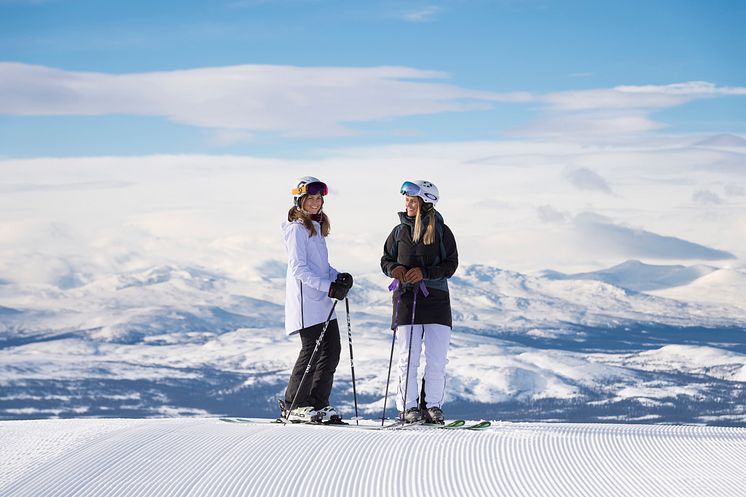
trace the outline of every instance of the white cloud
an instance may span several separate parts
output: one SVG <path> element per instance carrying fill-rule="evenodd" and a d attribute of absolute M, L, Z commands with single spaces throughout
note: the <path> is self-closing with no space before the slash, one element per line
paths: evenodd
<path fill-rule="evenodd" d="M 537 214 L 540 220 L 545 223 L 552 224 L 560 224 L 565 222 L 568 220 L 568 216 L 564 213 L 560 211 L 549 205 L 542 205 L 537 208 Z"/>
<path fill-rule="evenodd" d="M 610 194 L 613 193 L 607 181 L 597 173 L 587 168 L 579 168 L 566 171 L 564 175 L 567 180 L 576 188 L 582 190 L 597 191 Z"/>
<path fill-rule="evenodd" d="M 681 95 L 696 96 L 719 95 L 746 95 L 746 88 L 742 87 L 719 87 L 712 83 L 704 81 L 692 81 L 690 82 L 662 85 L 617 86 L 616 90 L 627 93 L 648 94 L 662 94 Z"/>
<path fill-rule="evenodd" d="M 407 12 L 402 15 L 402 19 L 411 22 L 429 22 L 433 21 L 436 15 L 442 10 L 439 6 L 430 5 L 416 10 Z"/>
<path fill-rule="evenodd" d="M 582 142 L 596 140 L 600 137 L 608 137 L 612 139 L 622 139 L 630 135 L 653 131 L 664 128 L 666 124 L 652 120 L 648 117 L 647 113 L 639 111 L 589 112 L 583 113 L 555 114 L 524 127 L 517 128 L 511 131 L 511 134 L 529 136 L 571 136 Z"/>
<path fill-rule="evenodd" d="M 0 193 L 28 192 L 37 191 L 68 191 L 93 190 L 127 188 L 135 183 L 129 182 L 109 180 L 103 180 L 101 181 L 65 183 L 32 183 L 10 184 L 0 184 Z"/>
<path fill-rule="evenodd" d="M 699 190 L 693 194 L 692 198 L 695 203 L 706 205 L 715 205 L 720 204 L 724 201 L 715 193 L 708 190 Z"/>
<path fill-rule="evenodd" d="M 0 185 L 8 186 L 0 194 L 0 279 L 22 281 L 28 271 L 29 280 L 71 285 L 67 265 L 55 264 L 50 275 L 35 269 L 44 259 L 69 261 L 76 274 L 84 275 L 169 264 L 183 264 L 213 268 L 240 279 L 258 262 L 283 258 L 279 226 L 290 205 L 290 189 L 295 177 L 311 174 L 324 179 L 332 189 L 326 203 L 334 228 L 328 244 L 335 266 L 363 273 L 379 273 L 380 247 L 396 221 L 402 202 L 397 189 L 405 178 L 431 178 L 441 190 L 440 210 L 457 237 L 462 264 L 482 263 L 522 271 L 548 268 L 576 272 L 610 266 L 632 257 L 682 262 L 733 254 L 744 260 L 746 214 L 742 197 L 726 196 L 724 185 L 743 185 L 743 171 L 708 167 L 726 161 L 743 164 L 746 151 L 707 149 L 694 145 L 701 137 L 686 135 L 641 140 L 633 145 L 598 145 L 541 140 L 425 143 L 319 151 L 314 157 L 296 160 L 217 155 L 15 159 L 0 161 Z M 613 188 L 614 195 L 585 193 L 563 178 L 564 171 L 591 170 Z M 722 197 L 724 205 L 703 207 L 691 201 L 693 192 L 708 189 Z M 608 217 L 579 224 L 575 216 L 588 210 Z"/>
<path fill-rule="evenodd" d="M 399 117 L 490 108 L 496 102 L 519 102 L 531 99 L 528 93 L 499 93 L 471 90 L 432 81 L 446 79 L 445 73 L 401 67 L 348 68 L 338 67 L 309 67 L 248 65 L 119 75 L 87 72 L 75 72 L 17 63 L 0 63 L 0 114 L 19 115 L 95 115 L 118 114 L 165 117 L 177 123 L 223 130 L 246 130 L 308 136 L 329 136 L 352 134 L 346 124 Z"/>
<path fill-rule="evenodd" d="M 746 95 L 746 87 L 718 87 L 712 83 L 696 81 L 666 85 L 619 86 L 613 88 L 565 91 L 545 94 L 540 99 L 549 105 L 550 110 L 575 111 L 583 111 L 609 109 L 657 109 L 677 106 L 697 98 L 706 98 L 716 96 L 731 96 Z"/>
<path fill-rule="evenodd" d="M 679 105 L 687 101 L 686 97 L 663 94 L 627 93 L 612 89 L 596 89 L 592 90 L 580 90 L 546 94 L 540 99 L 548 104 L 550 110 L 563 111 L 587 111 L 605 109 L 618 109 L 663 108 Z"/>
<path fill-rule="evenodd" d="M 490 109 L 497 103 L 543 103 L 546 116 L 533 124 L 513 130 L 514 134 L 530 136 L 571 136 L 585 142 L 603 137 L 616 141 L 664 128 L 666 124 L 650 118 L 651 112 L 680 105 L 695 99 L 746 95 L 745 87 L 720 87 L 708 82 L 688 82 L 665 85 L 645 85 L 556 92 L 538 95 L 523 91 L 503 92 L 473 90 L 442 82 L 449 76 L 442 72 L 402 67 L 313 67 L 246 65 L 146 73 L 114 74 L 68 71 L 42 66 L 6 62 L 0 64 L 0 114 L 21 116 L 52 115 L 98 116 L 116 114 L 163 117 L 177 123 L 213 129 L 212 144 L 219 146 L 249 141 L 257 133 L 277 133 L 287 136 L 340 136 L 357 134 L 351 124 L 409 116 Z M 426 19 L 437 12 L 437 7 L 429 7 L 412 14 L 412 19 Z"/>
<path fill-rule="evenodd" d="M 227 130 L 216 130 L 211 133 L 209 141 L 212 145 L 220 147 L 221 146 L 227 146 L 235 144 L 251 142 L 253 138 L 253 134 L 243 130 L 229 129 Z"/>
<path fill-rule="evenodd" d="M 534 135 L 578 136 L 582 137 L 606 135 L 611 137 L 645 133 L 666 127 L 666 124 L 651 119 L 650 114 L 656 111 L 685 104 L 696 99 L 746 95 L 746 87 L 719 87 L 711 82 L 694 81 L 665 85 L 645 85 L 553 92 L 535 97 L 546 105 L 545 110 L 549 112 L 549 116 L 514 132 L 521 134 Z"/>
<path fill-rule="evenodd" d="M 725 191 L 726 195 L 733 197 L 741 197 L 746 196 L 746 188 L 740 185 L 730 184 L 725 186 Z"/>

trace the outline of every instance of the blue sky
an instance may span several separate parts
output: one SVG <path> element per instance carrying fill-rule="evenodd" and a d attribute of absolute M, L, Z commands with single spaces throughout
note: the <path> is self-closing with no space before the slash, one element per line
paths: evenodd
<path fill-rule="evenodd" d="M 594 110 L 571 108 L 548 110 L 546 95 L 653 85 L 652 95 L 676 93 L 669 85 L 707 81 L 711 89 L 688 91 L 683 101 L 602 106 L 594 111 L 619 122 L 620 112 L 636 109 L 634 126 L 620 130 L 625 133 L 746 133 L 746 64 L 742 63 L 746 47 L 746 6 L 743 2 L 657 1 L 601 2 L 597 1 L 461 0 L 435 2 L 385 1 L 358 2 L 294 0 L 140 2 L 0 0 L 0 80 L 0 148 L 0 156 L 9 157 L 191 153 L 301 156 L 325 148 L 394 143 L 484 140 L 547 133 L 546 121 L 555 123 Z M 331 108 L 329 122 L 316 123 L 311 117 L 300 130 L 293 127 L 308 100 L 319 101 L 317 89 L 306 89 L 297 78 L 330 78 L 327 69 L 374 68 L 392 66 L 413 70 L 423 102 L 398 110 L 411 94 L 409 88 L 380 88 L 381 81 L 412 81 L 407 74 L 364 76 L 335 71 L 333 86 L 342 80 L 350 95 Z M 223 86 L 220 79 L 235 77 L 201 73 L 192 85 L 175 88 L 194 71 L 246 65 L 287 66 L 312 70 L 302 75 L 277 74 L 267 86 L 278 90 L 268 99 L 266 86 L 259 92 Z M 127 82 L 104 95 L 109 79 L 93 80 L 94 96 L 82 89 L 71 99 L 60 89 L 82 74 L 164 76 L 167 82 L 148 77 L 132 86 Z M 158 96 L 147 94 L 152 85 L 165 85 L 166 96 L 180 95 L 162 108 L 148 107 Z M 197 100 L 203 102 L 218 97 L 224 98 L 210 110 L 208 103 L 199 115 L 178 115 Z M 334 101 L 308 107 L 308 113 L 324 114 Z M 237 107 L 254 97 L 264 109 L 257 115 L 253 106 Z M 430 98 L 431 87 L 446 84 L 450 90 Z M 370 108 L 350 109 L 351 103 L 371 98 Z M 304 103 L 291 109 L 283 107 L 296 96 Z M 41 67 L 58 72 L 39 76 L 33 69 Z M 285 118 L 266 127 L 258 121 L 271 121 L 276 114 Z M 574 130 L 581 134 L 584 124 L 578 123 Z M 234 117 L 245 114 L 246 119 L 236 123 Z"/>

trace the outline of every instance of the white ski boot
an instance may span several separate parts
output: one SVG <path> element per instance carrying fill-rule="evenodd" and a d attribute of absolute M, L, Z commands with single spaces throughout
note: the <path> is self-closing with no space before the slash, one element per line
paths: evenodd
<path fill-rule="evenodd" d="M 289 415 L 287 419 L 291 422 L 318 422 L 322 420 L 318 412 L 313 407 L 309 406 L 305 406 L 303 407 L 297 407 L 290 411 Z"/>
<path fill-rule="evenodd" d="M 341 416 L 337 414 L 335 408 L 329 405 L 317 411 L 321 422 L 324 422 L 330 424 L 342 424 L 342 420 Z"/>

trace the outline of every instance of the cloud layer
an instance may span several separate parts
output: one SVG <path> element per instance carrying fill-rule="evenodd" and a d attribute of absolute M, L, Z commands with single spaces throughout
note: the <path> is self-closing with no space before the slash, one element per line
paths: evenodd
<path fill-rule="evenodd" d="M 165 117 L 178 123 L 207 128 L 249 130 L 307 136 L 333 136 L 353 133 L 345 124 L 409 116 L 489 108 L 495 102 L 525 101 L 531 97 L 524 93 L 503 94 L 471 90 L 432 81 L 446 79 L 444 73 L 399 67 L 345 68 L 248 65 L 120 75 L 86 72 L 75 72 L 17 63 L 0 63 L 0 114 L 17 115 L 93 115 L 122 114 Z"/>
<path fill-rule="evenodd" d="M 627 135 L 645 133 L 665 128 L 668 124 L 654 120 L 651 116 L 654 112 L 686 104 L 694 100 L 721 97 L 746 97 L 746 87 L 719 87 L 713 83 L 702 81 L 693 81 L 666 85 L 631 85 L 608 88 L 576 90 L 549 93 L 535 97 L 544 104 L 548 115 L 538 121 L 515 130 L 519 134 L 550 136 L 571 136 L 594 139 L 601 135 L 621 137 Z"/>
<path fill-rule="evenodd" d="M 663 85 L 622 86 L 535 94 L 527 91 L 499 92 L 468 89 L 442 82 L 449 76 L 442 72 L 395 66 L 367 67 L 309 67 L 266 65 L 245 65 L 143 73 L 117 74 L 69 71 L 42 66 L 8 62 L 0 64 L 0 114 L 20 116 L 95 116 L 116 114 L 163 117 L 173 122 L 214 130 L 214 144 L 228 144 L 250 140 L 254 133 L 270 132 L 290 136 L 339 136 L 355 134 L 350 124 L 440 113 L 491 109 L 500 103 L 539 105 L 544 114 L 536 122 L 513 131 L 519 134 L 547 136 L 612 137 L 649 132 L 663 128 L 667 125 L 650 117 L 656 111 L 681 105 L 693 100 L 720 97 L 746 96 L 745 87 L 720 87 L 708 82 L 696 81 Z M 436 11 L 427 7 L 412 20 L 427 20 Z"/>
<path fill-rule="evenodd" d="M 694 99 L 721 96 L 746 96 L 746 87 L 718 87 L 712 83 L 701 81 L 690 82 L 665 85 L 659 85 L 619 86 L 607 89 L 597 89 L 549 93 L 541 97 L 542 101 L 548 104 L 551 109 L 560 110 L 583 111 L 605 109 L 652 109 L 673 107 Z"/>
<path fill-rule="evenodd" d="M 465 264 L 483 263 L 524 272 L 550 268 L 568 272 L 585 272 L 636 257 L 648 263 L 710 261 L 739 267 L 746 258 L 746 198 L 744 169 L 704 167 L 708 164 L 743 164 L 746 150 L 701 148 L 702 136 L 691 136 L 654 145 L 594 147 L 552 142 L 454 142 L 336 150 L 308 160 L 196 155 L 0 160 L 0 214 L 0 280 L 75 286 L 77 277 L 163 265 L 188 265 L 208 267 L 245 281 L 247 268 L 284 258 L 279 228 L 291 201 L 290 189 L 297 177 L 311 174 L 325 180 L 332 188 L 325 204 L 334 226 L 328 243 L 335 265 L 355 273 L 380 273 L 380 246 L 398 219 L 396 213 L 401 207 L 400 184 L 405 179 L 428 178 L 435 182 L 443 195 L 438 207 L 458 238 L 460 260 Z"/>

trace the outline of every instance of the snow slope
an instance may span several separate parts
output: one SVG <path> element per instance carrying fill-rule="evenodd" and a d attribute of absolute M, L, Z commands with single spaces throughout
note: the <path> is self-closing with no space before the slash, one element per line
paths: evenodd
<path fill-rule="evenodd" d="M 629 260 L 613 267 L 597 271 L 567 275 L 558 271 L 546 270 L 537 273 L 538 277 L 550 280 L 595 280 L 626 289 L 684 302 L 718 304 L 727 306 L 731 309 L 723 314 L 731 314 L 733 308 L 744 310 L 746 306 L 746 272 L 741 268 L 722 268 L 700 264 L 692 266 L 674 265 L 650 265 L 637 260 Z"/>
<path fill-rule="evenodd" d="M 621 287 L 641 292 L 670 288 L 686 285 L 700 278 L 717 270 L 718 268 L 702 264 L 693 266 L 673 265 L 650 265 L 637 260 L 628 260 L 623 263 L 604 270 L 568 275 L 553 271 L 545 271 L 541 274 L 550 279 L 598 280 Z"/>
<path fill-rule="evenodd" d="M 74 497 L 243 496 L 273 497 L 400 496 L 600 496 L 732 496 L 746 495 L 746 429 L 681 426 L 499 423 L 482 433 L 425 429 L 406 431 L 366 431 L 346 428 L 225 423 L 212 418 L 133 420 L 112 419 L 21 421 L 0 421 L 0 495 L 9 497 L 40 496 Z"/>
<path fill-rule="evenodd" d="M 719 303 L 746 309 L 746 272 L 737 269 L 723 268 L 706 275 L 684 286 L 659 290 L 651 293 L 662 297 L 693 302 L 712 303 Z"/>

